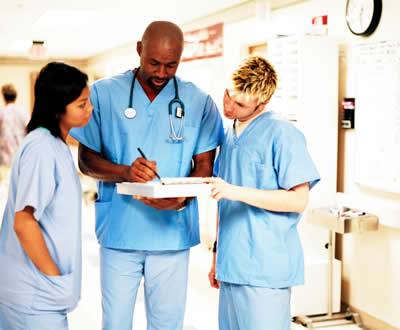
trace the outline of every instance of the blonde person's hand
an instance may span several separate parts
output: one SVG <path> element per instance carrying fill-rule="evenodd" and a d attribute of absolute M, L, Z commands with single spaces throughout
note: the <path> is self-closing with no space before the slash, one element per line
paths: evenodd
<path fill-rule="evenodd" d="M 209 178 L 204 178 L 203 182 L 208 183 L 212 185 L 211 192 L 211 196 L 218 201 L 222 199 L 235 200 L 237 200 L 238 194 L 238 189 L 239 187 L 228 183 L 222 179 L 218 177 L 207 177 Z"/>
<path fill-rule="evenodd" d="M 220 281 L 215 278 L 216 275 L 215 270 L 215 263 L 213 263 L 210 271 L 208 275 L 209 280 L 211 287 L 218 289 L 220 288 L 219 282 Z"/>

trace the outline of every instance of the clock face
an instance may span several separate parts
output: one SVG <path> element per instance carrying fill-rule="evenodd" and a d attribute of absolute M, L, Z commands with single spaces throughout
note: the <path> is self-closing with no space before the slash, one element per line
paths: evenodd
<path fill-rule="evenodd" d="M 382 5 L 382 0 L 347 0 L 346 15 L 346 21 L 348 26 L 352 33 L 359 35 L 370 35 L 376 28 L 378 24 L 381 15 Z"/>

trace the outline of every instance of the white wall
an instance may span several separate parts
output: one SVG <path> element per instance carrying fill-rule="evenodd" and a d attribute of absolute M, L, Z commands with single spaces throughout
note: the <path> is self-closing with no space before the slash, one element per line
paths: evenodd
<path fill-rule="evenodd" d="M 248 20 L 230 23 L 225 23 L 223 29 L 224 36 L 223 57 L 212 58 L 186 62 L 181 63 L 178 72 L 183 78 L 194 82 L 205 91 L 210 94 L 216 104 L 222 115 L 222 100 L 224 91 L 229 81 L 230 75 L 244 56 L 243 49 L 248 50 L 246 46 L 249 40 L 248 36 L 251 32 L 251 26 Z M 227 122 L 229 120 L 223 119 Z"/>
<path fill-rule="evenodd" d="M 355 308 L 387 323 L 387 329 L 394 327 L 400 329 L 400 319 L 398 298 L 400 297 L 400 230 L 400 195 L 387 193 L 358 186 L 355 182 L 355 157 L 356 151 L 355 130 L 339 130 L 339 155 L 338 188 L 345 193 L 339 197 L 352 206 L 363 208 L 378 215 L 382 224 L 378 232 L 355 234 L 347 234 L 340 238 L 342 250 L 340 252 L 343 264 L 342 283 L 343 291 L 342 300 Z M 283 25 L 290 22 L 300 30 L 305 21 L 310 20 L 314 16 L 328 14 L 329 35 L 335 37 L 341 44 L 339 102 L 345 97 L 355 96 L 356 84 L 352 48 L 361 41 L 398 40 L 398 17 L 400 13 L 400 4 L 398 0 L 383 0 L 383 11 L 381 20 L 376 32 L 368 38 L 363 38 L 352 35 L 347 28 L 345 21 L 345 10 L 346 0 L 312 0 L 299 5 L 282 9 L 273 13 L 273 20 Z"/>
<path fill-rule="evenodd" d="M 88 62 L 88 71 L 95 80 L 104 77 L 109 76 L 126 71 L 126 70 L 135 68 L 135 67 L 139 66 L 139 59 L 138 55 L 136 51 L 136 41 L 133 41 L 130 43 L 122 46 L 118 48 L 112 49 L 89 59 Z"/>
<path fill-rule="evenodd" d="M 13 83 L 18 93 L 16 104 L 27 111 L 31 112 L 31 98 L 32 94 L 31 87 L 31 75 L 34 73 L 38 73 L 47 62 L 21 59 L 19 58 L 0 58 L 0 86 L 7 83 Z M 67 64 L 73 65 L 86 72 L 87 67 L 85 61 L 64 60 Z M 0 98 L 0 105 L 3 104 L 2 98 Z"/>
<path fill-rule="evenodd" d="M 348 205 L 364 209 L 379 216 L 381 225 L 379 231 L 370 233 L 338 235 L 337 255 L 343 261 L 342 286 L 342 300 L 361 312 L 371 328 L 374 328 L 375 319 L 382 320 L 376 328 L 383 329 L 400 328 L 400 319 L 398 297 L 400 297 L 400 195 L 387 193 L 358 186 L 355 182 L 355 157 L 356 151 L 355 130 L 343 130 L 339 128 L 338 191 L 343 192 L 338 198 Z M 192 79 L 196 79 L 197 72 L 203 81 L 213 81 L 204 88 L 210 92 L 214 92 L 217 104 L 221 106 L 220 96 L 224 87 L 224 80 L 245 54 L 243 50 L 247 45 L 256 44 L 262 41 L 267 42 L 271 34 L 303 34 L 310 30 L 311 20 L 313 16 L 328 15 L 328 34 L 339 42 L 341 52 L 339 70 L 339 105 L 343 98 L 355 96 L 356 85 L 353 47 L 361 42 L 398 39 L 398 17 L 400 13 L 400 2 L 396 0 L 384 0 L 381 20 L 376 32 L 368 38 L 362 38 L 354 35 L 348 30 L 345 19 L 346 0 L 308 0 L 296 5 L 275 10 L 261 19 L 254 17 L 239 21 L 229 21 L 224 23 L 224 52 L 223 61 L 215 74 L 211 60 L 185 64 L 185 73 L 192 73 Z M 209 18 L 204 20 L 204 26 L 213 24 Z M 198 21 L 196 27 L 202 24 Z M 217 63 L 216 58 L 213 63 Z"/>
<path fill-rule="evenodd" d="M 338 254 L 342 261 L 343 270 L 342 277 L 342 300 L 364 313 L 387 323 L 385 327 L 380 326 L 378 330 L 400 328 L 399 298 L 400 294 L 400 224 L 399 195 L 377 191 L 358 186 L 355 182 L 355 130 L 339 131 L 338 191 L 344 192 L 342 198 L 352 205 L 364 208 L 378 215 L 382 224 L 377 232 L 344 235 L 338 239 Z M 224 26 L 225 31 L 224 54 L 223 59 L 212 59 L 194 62 L 182 63 L 178 73 L 188 77 L 192 75 L 197 76 L 199 85 L 211 94 L 220 108 L 225 79 L 244 54 L 243 50 L 248 45 L 266 41 L 272 33 L 288 34 L 305 33 L 313 16 L 328 15 L 329 35 L 337 39 L 341 48 L 339 102 L 345 97 L 354 96 L 356 89 L 352 47 L 361 41 L 369 40 L 400 39 L 398 35 L 398 19 L 400 12 L 400 0 L 384 0 L 382 18 L 377 30 L 373 35 L 366 39 L 352 35 L 347 28 L 345 21 L 345 12 L 346 0 L 309 0 L 297 5 L 276 10 L 262 20 L 248 17 L 241 20 L 229 20 Z M 80 68 L 88 72 L 90 76 L 95 78 L 110 75 L 138 65 L 139 61 L 135 48 L 136 42 L 132 43 L 89 59 L 86 66 Z M 34 64 L 3 63 L 0 59 L 0 84 L 11 82 L 15 84 L 19 92 L 18 104 L 26 108 L 30 108 L 30 72 L 39 70 L 42 65 Z M 219 22 L 217 17 L 212 22 L 208 17 L 204 26 Z M 213 70 L 204 70 L 205 66 Z M 202 25 L 198 20 L 197 27 Z M 370 328 L 374 328 L 371 322 Z"/>
<path fill-rule="evenodd" d="M 31 103 L 31 90 L 30 92 L 31 85 L 30 76 L 31 72 L 38 71 L 40 70 L 40 66 L 35 64 L 31 65 L 24 65 L 8 63 L 6 64 L 0 64 L 0 86 L 7 83 L 12 83 L 15 87 L 18 93 L 16 104 L 27 111 L 32 110 L 30 109 Z M 3 104 L 3 99 L 1 98 L 0 104 Z"/>

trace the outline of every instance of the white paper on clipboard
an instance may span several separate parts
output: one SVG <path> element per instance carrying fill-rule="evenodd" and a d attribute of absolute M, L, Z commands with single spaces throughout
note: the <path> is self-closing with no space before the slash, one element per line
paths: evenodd
<path fill-rule="evenodd" d="M 129 182 L 117 183 L 117 191 L 119 194 L 134 195 L 157 198 L 182 197 L 196 197 L 200 195 L 210 195 L 211 189 L 210 185 L 203 183 L 201 178 L 185 178 L 188 179 L 194 179 L 192 180 L 181 180 L 184 178 L 163 178 L 164 185 L 159 181 L 143 183 L 133 183 Z M 179 182 L 188 182 L 186 183 L 177 183 Z M 200 182 L 198 183 L 192 183 L 194 182 Z"/>

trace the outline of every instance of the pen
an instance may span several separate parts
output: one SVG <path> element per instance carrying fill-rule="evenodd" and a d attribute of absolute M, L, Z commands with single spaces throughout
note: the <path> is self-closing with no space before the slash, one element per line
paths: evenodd
<path fill-rule="evenodd" d="M 361 211 L 352 210 L 348 210 L 350 211 L 347 211 L 341 214 L 341 216 L 356 217 L 366 215 L 366 213 Z"/>
<path fill-rule="evenodd" d="M 143 158 L 147 160 L 147 158 L 140 148 L 138 147 L 137 149 Z M 158 179 L 160 180 L 161 184 L 164 184 L 161 179 L 161 178 L 157 172 L 154 172 Z"/>

